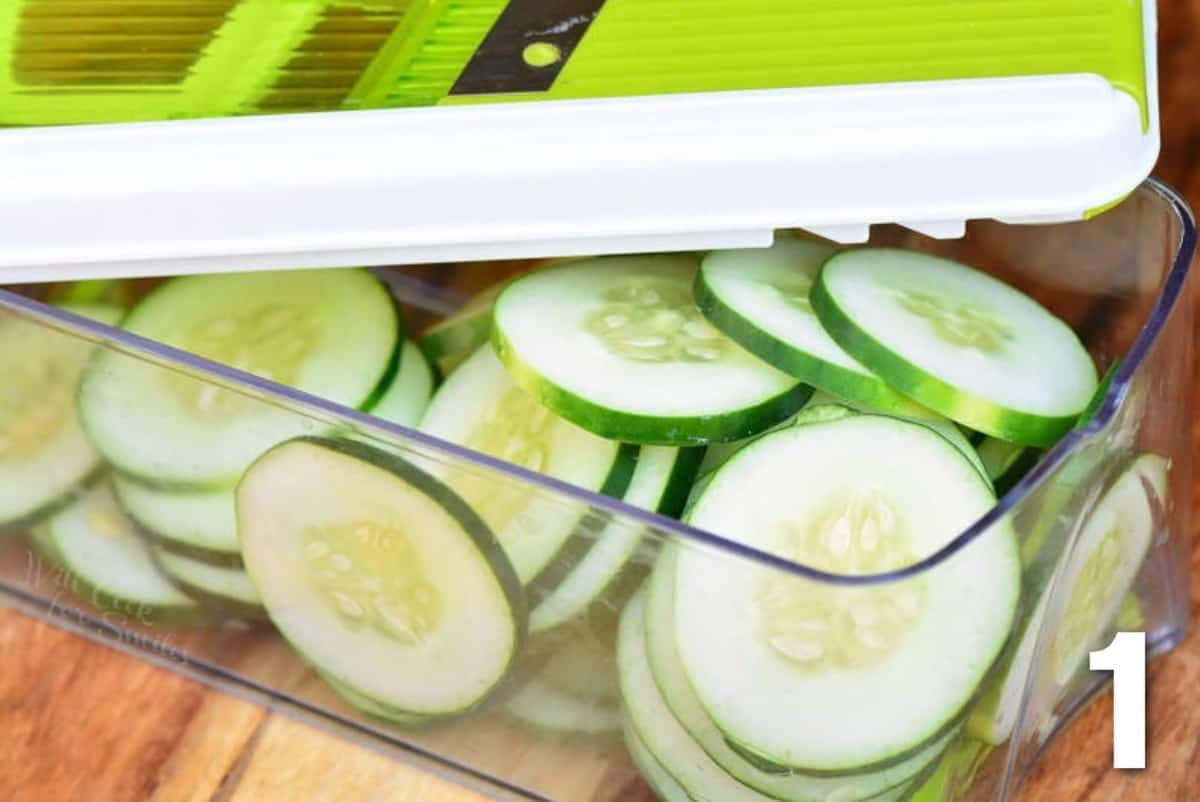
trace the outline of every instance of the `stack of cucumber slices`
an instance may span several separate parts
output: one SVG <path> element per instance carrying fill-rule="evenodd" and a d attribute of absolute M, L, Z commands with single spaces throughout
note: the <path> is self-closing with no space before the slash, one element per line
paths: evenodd
<path fill-rule="evenodd" d="M 1011 737 L 1031 675 L 1045 675 L 1034 696 L 1050 711 L 1086 655 L 1122 611 L 1152 538 L 1169 465 L 1147 454 L 1114 473 L 1071 549 L 1036 536 L 1021 545 L 1005 518 L 963 543 L 958 541 L 1103 394 L 1092 360 L 1070 328 L 1031 298 L 972 267 L 910 250 L 848 249 L 782 235 L 768 250 L 585 258 L 551 264 L 494 286 L 410 341 L 388 288 L 369 272 L 355 269 L 184 277 L 163 283 L 129 309 L 74 310 L 255 377 L 416 429 L 483 457 L 475 461 L 393 446 L 236 390 L 114 351 L 64 343 L 37 347 L 49 366 L 0 391 L 0 525 L 30 530 L 36 548 L 74 575 L 98 605 L 179 622 L 211 620 L 214 611 L 266 617 L 343 700 L 374 719 L 403 728 L 449 720 L 486 706 L 549 738 L 622 736 L 635 763 L 662 799 L 900 802 L 946 773 L 952 745 L 969 737 L 973 756 Z M 725 540 L 726 552 L 649 536 L 646 527 L 616 512 L 621 504 L 685 522 Z M 1073 489 L 1045 503 L 1050 522 L 1077 500 Z M 1046 621 L 1058 622 L 1058 640 L 1038 651 Z M 554 489 L 565 484 L 585 492 L 572 499 Z M 1031 670 L 1042 650 L 1051 668 Z M 586 492 L 613 500 L 588 505 Z"/>
<path fill-rule="evenodd" d="M 0 471 L 19 471 L 21 476 L 0 484 L 12 497 L 11 509 L 0 496 L 0 514 L 11 528 L 33 528 L 36 548 L 102 607 L 137 619 L 189 622 L 212 620 L 216 614 L 263 617 L 260 595 L 244 568 L 233 494 L 245 466 L 233 461 L 251 458 L 272 440 L 283 440 L 312 426 L 306 418 L 250 397 L 24 321 L 5 319 L 5 357 L 17 360 L 4 376 L 16 379 L 6 386 L 0 440 Z M 69 304 L 64 309 L 188 351 L 249 373 L 338 398 L 352 398 L 374 416 L 406 426 L 417 424 L 433 391 L 433 371 L 415 343 L 405 341 L 400 317 L 385 287 L 365 270 L 335 270 L 261 275 L 221 275 L 175 279 L 159 286 L 128 311 L 112 306 Z M 244 437 L 238 457 L 225 448 L 232 440 Z"/>

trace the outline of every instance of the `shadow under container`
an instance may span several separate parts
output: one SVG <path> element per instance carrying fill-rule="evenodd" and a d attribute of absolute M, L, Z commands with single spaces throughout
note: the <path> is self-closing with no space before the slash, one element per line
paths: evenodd
<path fill-rule="evenodd" d="M 546 538 L 548 526 L 570 527 L 569 543 L 555 554 L 542 576 L 577 576 L 603 545 L 624 554 L 596 589 L 596 596 L 556 626 L 539 630 L 537 613 L 556 587 L 533 581 L 522 590 L 534 621 L 506 681 L 476 710 L 443 721 L 411 720 L 331 687 L 254 608 L 212 607 L 199 620 L 165 621 L 104 605 L 104 594 L 73 581 L 68 570 L 36 548 L 38 522 L 15 523 L 0 544 L 0 596 L 21 610 L 226 690 L 311 721 L 497 797 L 563 800 L 698 798 L 703 791 L 723 800 L 998 802 L 1011 799 L 1047 744 L 1107 682 L 1108 674 L 1088 672 L 1087 652 L 1104 647 L 1118 630 L 1144 631 L 1151 656 L 1169 651 L 1187 628 L 1195 310 L 1185 284 L 1196 239 L 1191 213 L 1171 190 L 1151 180 L 1116 208 L 1087 222 L 1042 226 L 973 222 L 962 240 L 937 241 L 894 226 L 876 226 L 870 244 L 917 249 L 967 262 L 1025 291 L 1073 326 L 1102 371 L 1116 365 L 1094 417 L 1064 437 L 993 509 L 942 550 L 893 575 L 834 576 L 650 513 L 81 317 L 48 304 L 62 289 L 52 284 L 16 286 L 0 292 L 0 324 L 25 338 L 0 337 L 0 400 L 12 409 L 73 402 L 75 387 L 49 389 L 14 349 L 33 338 L 60 348 L 104 349 L 134 364 L 147 381 L 217 393 L 232 411 L 212 442 L 234 437 L 245 463 L 284 439 L 307 435 L 353 437 L 440 477 L 475 505 L 508 504 L 504 540 Z M 778 700 L 779 719 L 766 725 L 836 746 L 861 739 L 863 751 L 886 757 L 855 766 L 782 771 L 693 717 L 695 698 L 663 678 L 681 652 L 660 630 L 678 609 L 653 591 L 656 562 L 685 561 L 725 583 L 751 582 L 838 607 L 928 597 L 966 564 L 984 565 L 989 548 L 1012 532 L 1019 547 L 1023 578 L 1012 631 L 983 684 L 959 699 L 941 699 L 959 669 L 953 632 L 924 631 L 932 650 L 913 666 L 866 665 L 853 692 Z M 462 298 L 526 264 L 463 264 L 381 268 L 413 331 L 450 311 Z M 109 284 L 104 291 L 135 298 L 155 282 L 141 279 Z M 549 675 L 561 698 L 589 700 L 570 709 L 537 695 Z M 138 388 L 112 384 L 110 403 L 131 403 Z M 6 472 L 0 446 L 0 480 L 14 486 L 40 478 Z M 905 709 L 926 728 L 901 733 Z M 112 480 L 102 467 L 84 493 Z M 60 481 L 48 463 L 44 482 Z M 1133 558 L 1137 576 L 1119 564 Z"/>

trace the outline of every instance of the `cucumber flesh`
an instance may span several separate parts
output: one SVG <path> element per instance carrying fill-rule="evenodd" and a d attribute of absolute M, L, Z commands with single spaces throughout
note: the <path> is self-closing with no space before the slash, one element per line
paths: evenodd
<path fill-rule="evenodd" d="M 78 594 L 97 606 L 136 621 L 189 622 L 200 617 L 201 607 L 198 602 L 181 591 L 159 570 L 149 547 L 134 523 L 121 512 L 107 483 L 99 482 L 46 521 L 44 535 L 55 558 L 77 583 L 74 587 Z"/>
<path fill-rule="evenodd" d="M 738 781 L 712 760 L 673 714 L 664 699 L 652 673 L 646 647 L 647 639 L 645 628 L 645 592 L 640 590 L 626 607 L 622 615 L 618 639 L 619 674 L 627 721 L 648 751 L 689 795 L 697 799 L 712 799 L 724 802 L 763 802 L 776 799 Z M 875 802 L 898 802 L 908 790 L 905 786 L 868 798 Z M 849 797 L 850 802 L 860 802 L 854 797 Z"/>
<path fill-rule="evenodd" d="M 427 717 L 400 712 L 381 704 L 349 687 L 332 677 L 318 673 L 324 682 L 344 701 L 352 707 L 370 717 L 389 725 L 405 727 L 417 727 L 429 724 L 431 720 Z"/>
<path fill-rule="evenodd" d="M 64 503 L 100 466 L 100 457 L 86 437 L 77 417 L 75 399 L 81 374 L 96 345 L 86 340 L 12 314 L 0 312 L 0 445 L 0 533 L 27 528 Z M 65 310 L 112 326 L 123 313 L 118 307 L 100 305 L 68 305 Z"/>
<path fill-rule="evenodd" d="M 245 571 L 241 569 L 217 565 L 178 554 L 160 546 L 154 546 L 153 553 L 156 561 L 161 570 L 187 593 L 203 601 L 227 602 L 253 609 L 261 609 L 261 599 Z"/>
<path fill-rule="evenodd" d="M 141 300 L 122 321 L 122 329 L 350 407 L 368 406 L 389 380 L 401 345 L 400 322 L 394 302 L 384 285 L 368 272 L 354 269 L 183 276 L 167 281 Z M 313 422 L 303 415 L 115 351 L 101 351 L 86 371 L 81 388 L 79 408 L 84 427 L 100 452 L 122 472 L 156 485 L 197 488 L 232 487 L 249 464 L 269 446 L 310 430 Z"/>
<path fill-rule="evenodd" d="M 837 254 L 824 264 L 809 297 L 820 322 L 840 346 L 895 389 L 947 417 L 989 435 L 1025 445 L 1050 446 L 1072 427 L 1098 387 L 1095 365 L 1072 329 L 1023 293 L 987 275 L 959 263 L 912 251 L 864 248 Z"/>
<path fill-rule="evenodd" d="M 1140 457 L 1117 478 L 1084 523 L 1077 542 L 1060 571 L 1058 567 L 1064 556 L 1060 549 L 1048 549 L 1026 573 L 1027 614 L 1017 629 L 1017 640 L 971 715 L 967 726 L 972 736 L 996 746 L 1010 738 L 1028 682 L 1036 682 L 1033 710 L 1048 712 L 1082 663 L 1085 656 L 1123 608 L 1128 591 L 1149 550 L 1154 530 L 1153 498 L 1165 499 L 1168 462 L 1158 455 L 1148 454 Z M 1045 626 L 1054 627 L 1045 661 L 1047 666 L 1037 670 L 1043 678 L 1034 677 L 1033 660 Z M 1058 592 L 1059 608 L 1050 613 L 1051 593 L 1057 586 L 1068 590 Z"/>
<path fill-rule="evenodd" d="M 941 435 L 953 445 L 991 482 L 985 467 L 975 448 L 955 424 L 934 412 L 912 402 L 904 407 L 891 406 L 887 409 L 877 408 L 849 400 L 817 389 L 800 412 L 792 418 L 768 431 L 774 431 L 795 425 L 814 422 L 824 422 L 851 414 L 860 413 L 878 414 L 910 421 L 924 425 Z M 716 444 L 709 446 L 699 472 L 701 478 L 707 478 L 742 448 L 760 438 L 756 437 L 730 443 Z"/>
<path fill-rule="evenodd" d="M 237 490 L 237 514 L 246 568 L 275 626 L 312 664 L 344 686 L 400 713 L 430 716 L 451 716 L 479 705 L 506 677 L 525 637 L 527 613 L 520 583 L 498 542 L 482 520 L 445 485 L 404 460 L 356 441 L 302 438 L 274 447 L 252 465 Z"/>
<path fill-rule="evenodd" d="M 151 487 L 127 477 L 114 476 L 112 480 L 113 489 L 118 501 L 127 514 L 165 546 L 177 552 L 219 563 L 240 564 L 240 549 L 233 492 L 225 490 L 182 492 Z"/>
<path fill-rule="evenodd" d="M 1069 592 L 1058 594 L 1064 605 L 1056 613 L 1056 635 L 1049 655 L 1055 678 L 1060 687 L 1066 685 L 1119 610 L 1123 598 L 1135 579 L 1149 551 L 1156 525 L 1155 506 L 1165 505 L 1170 461 L 1156 454 L 1143 454 L 1113 484 L 1089 516 L 1060 581 Z"/>
<path fill-rule="evenodd" d="M 533 633 L 548 630 L 582 614 L 614 581 L 637 551 L 644 534 L 644 527 L 615 519 L 603 529 L 578 563 L 536 606 L 531 615 L 530 625 Z M 643 446 L 639 451 L 637 464 L 623 500 L 633 506 L 670 515 L 680 513 L 703 454 L 702 450 L 693 448 L 683 449 L 659 446 Z"/>
<path fill-rule="evenodd" d="M 946 802 L 966 796 L 968 788 L 972 786 L 979 771 L 992 750 L 990 746 L 974 739 L 964 738 L 946 753 L 934 772 L 914 791 L 908 802 Z"/>
<path fill-rule="evenodd" d="M 438 437 L 592 491 L 620 497 L 629 485 L 635 466 L 637 448 L 602 439 L 555 415 L 514 384 L 487 344 L 470 356 L 437 391 L 419 428 Z M 559 552 L 585 515 L 581 505 L 563 503 L 522 484 L 458 468 L 430 467 L 486 521 L 499 538 L 523 582 L 533 580 Z"/>
<path fill-rule="evenodd" d="M 646 637 L 644 627 L 645 596 L 640 591 L 626 607 L 622 615 L 618 639 L 618 666 L 625 712 L 631 727 L 654 757 L 691 797 L 703 799 L 719 799 L 723 802 L 765 802 L 773 798 L 741 784 L 727 774 L 704 753 L 667 707 L 654 681 L 646 651 Z"/>
<path fill-rule="evenodd" d="M 869 772 L 852 772 L 839 776 L 806 776 L 800 773 L 771 771 L 760 768 L 731 746 L 715 723 L 707 714 L 691 687 L 678 652 L 674 622 L 675 595 L 674 590 L 676 562 L 679 546 L 668 545 L 660 557 L 648 586 L 645 613 L 646 648 L 653 676 L 667 706 L 691 736 L 710 758 L 737 780 L 767 795 L 791 802 L 823 802 L 832 798 L 847 801 L 867 799 L 899 786 L 916 776 L 939 757 L 955 734 L 954 730 L 937 738 L 912 756 L 883 769 Z"/>
<path fill-rule="evenodd" d="M 653 755 L 627 721 L 622 728 L 626 747 L 634 764 L 638 769 L 647 783 L 662 802 L 692 802 L 693 798 L 679 784 Z"/>
<path fill-rule="evenodd" d="M 908 414 L 915 405 L 844 351 L 827 333 L 813 312 L 808 295 L 822 265 L 838 251 L 832 245 L 802 240 L 787 234 L 777 234 L 774 246 L 766 249 L 743 249 L 712 252 L 703 259 L 694 290 L 698 307 L 715 327 L 762 360 L 812 386 L 864 406 L 891 413 Z"/>
<path fill-rule="evenodd" d="M 913 403 L 902 411 L 877 408 L 834 396 L 830 394 L 820 392 L 815 394 L 801 414 L 812 414 L 810 410 L 823 403 L 840 404 L 858 412 L 878 414 L 897 418 L 926 426 L 944 438 L 962 454 L 991 485 L 993 480 L 979 453 L 958 425 L 933 411 Z"/>
<path fill-rule="evenodd" d="M 740 749 L 771 763 L 813 773 L 867 769 L 905 757 L 944 731 L 960 716 L 1008 639 L 1019 593 L 1020 567 L 1013 530 L 1002 521 L 951 557 L 912 578 L 868 587 L 842 587 L 719 559 L 699 549 L 681 552 L 677 569 L 675 625 L 678 645 L 688 678 L 710 717 Z M 921 424 L 864 413 L 826 423 L 795 426 L 769 435 L 741 451 L 717 473 L 688 514 L 692 525 L 755 548 L 823 570 L 852 575 L 899 569 L 939 552 L 995 503 L 985 480 L 955 447 Z"/>
<path fill-rule="evenodd" d="M 403 343 L 398 369 L 394 378 L 377 402 L 366 410 L 369 414 L 387 421 L 411 428 L 418 424 L 426 409 L 433 393 L 434 379 L 432 370 L 424 355 L 410 340 Z"/>
<path fill-rule="evenodd" d="M 797 411 L 809 394 L 809 388 L 753 356 L 708 324 L 693 303 L 691 289 L 697 266 L 695 257 L 686 255 L 610 257 L 579 260 L 525 275 L 507 286 L 496 301 L 492 340 L 497 352 L 517 383 L 563 417 L 596 434 L 625 442 L 681 446 L 739 439 L 767 429 Z"/>

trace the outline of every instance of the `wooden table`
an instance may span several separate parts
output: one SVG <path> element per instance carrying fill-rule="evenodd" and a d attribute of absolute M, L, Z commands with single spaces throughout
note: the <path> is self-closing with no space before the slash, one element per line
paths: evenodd
<path fill-rule="evenodd" d="M 478 795 L 317 730 L 0 607 L 0 799 L 21 802 L 253 802 L 415 800 L 426 802 L 468 802 Z M 1191 802 L 1200 796 L 1200 629 L 1196 627 L 1181 648 L 1151 668 L 1150 768 L 1138 773 L 1111 770 L 1111 705 L 1107 699 L 1096 702 L 1055 746 L 1024 790 L 1021 802 Z M 1164 154 L 1157 173 L 1183 190 L 1194 205 L 1200 206 L 1200 0 L 1165 0 L 1161 3 Z M 1200 580 L 1200 547 L 1192 560 Z"/>

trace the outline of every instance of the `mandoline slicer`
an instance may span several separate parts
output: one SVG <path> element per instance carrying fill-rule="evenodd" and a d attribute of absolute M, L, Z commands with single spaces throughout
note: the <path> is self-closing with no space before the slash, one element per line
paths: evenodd
<path fill-rule="evenodd" d="M 9 281 L 339 264 L 366 264 L 765 245 L 778 227 L 800 227 L 842 242 L 862 241 L 872 223 L 897 222 L 933 237 L 957 237 L 969 218 L 1038 223 L 1086 218 L 1117 202 L 1148 174 L 1158 153 L 1154 3 L 1146 0 L 400 0 L 13 0 L 0 7 L 0 126 L 0 280 Z"/>

